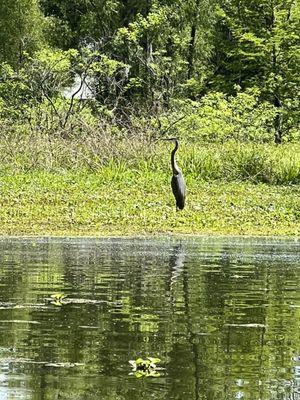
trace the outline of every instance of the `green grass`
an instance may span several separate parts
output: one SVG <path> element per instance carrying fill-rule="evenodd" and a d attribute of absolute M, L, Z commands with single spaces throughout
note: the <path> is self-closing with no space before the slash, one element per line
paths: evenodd
<path fill-rule="evenodd" d="M 300 187 L 296 185 L 270 185 L 262 183 L 255 184 L 247 181 L 203 181 L 192 172 L 186 174 L 188 192 L 186 208 L 180 212 L 176 212 L 173 198 L 170 187 L 170 172 L 150 170 L 147 165 L 140 168 L 128 169 L 121 165 L 112 164 L 93 172 L 64 171 L 60 173 L 41 171 L 31 171 L 24 173 L 2 173 L 0 177 L 0 235 L 85 235 L 89 236 L 112 235 L 126 235 L 171 233 L 182 234 L 205 234 L 282 235 L 300 235 Z"/>
<path fill-rule="evenodd" d="M 169 174 L 169 161 L 172 144 L 151 139 L 147 136 L 135 138 L 126 136 L 119 138 L 100 132 L 89 134 L 85 133 L 79 138 L 63 139 L 63 137 L 38 134 L 18 136 L 9 136 L 0 138 L 0 173 L 4 174 L 42 171 L 49 172 L 60 172 L 71 171 L 75 173 L 83 170 L 93 172 L 105 169 L 106 176 L 113 176 L 126 170 L 139 171 L 150 175 L 159 171 Z M 212 180 L 233 181 L 247 181 L 255 183 L 266 183 L 274 185 L 300 184 L 300 143 L 288 143 L 278 146 L 274 144 L 243 143 L 234 141 L 229 141 L 224 143 L 208 144 L 195 139 L 192 143 L 182 139 L 178 154 L 179 163 L 185 173 L 197 180 L 214 181 Z"/>
<path fill-rule="evenodd" d="M 181 212 L 176 212 L 170 185 L 170 151 L 173 146 L 166 142 L 151 140 L 149 136 L 132 137 L 128 136 L 120 137 L 94 131 L 88 135 L 84 133 L 78 138 L 64 139 L 60 136 L 50 136 L 46 134 L 2 135 L 0 143 L 0 234 L 17 235 L 126 235 L 170 233 L 183 234 L 209 234 L 282 235 L 300 235 L 300 143 L 289 143 L 282 145 L 229 142 L 214 144 L 206 144 L 196 140 L 192 142 L 182 140 L 177 159 L 184 172 L 188 188 L 186 208 Z"/>

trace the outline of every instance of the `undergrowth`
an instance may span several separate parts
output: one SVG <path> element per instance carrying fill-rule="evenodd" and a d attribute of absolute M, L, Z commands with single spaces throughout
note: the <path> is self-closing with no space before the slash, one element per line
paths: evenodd
<path fill-rule="evenodd" d="M 100 172 L 113 176 L 128 170 L 138 171 L 142 174 L 146 175 L 156 171 L 167 173 L 170 168 L 170 154 L 172 147 L 169 143 L 160 141 L 158 134 L 155 138 L 153 133 L 146 132 L 138 137 L 109 135 L 102 131 L 96 132 L 83 133 L 80 137 L 66 138 L 37 133 L 33 134 L 13 135 L 3 134 L 0 139 L 0 170 L 2 174 L 11 171 L 18 172 L 41 171 L 50 172 L 81 171 Z M 242 143 L 232 140 L 225 143 L 204 143 L 198 140 L 188 141 L 183 138 L 177 156 L 178 162 L 186 176 L 190 176 L 197 180 L 210 181 L 218 180 L 227 181 L 249 181 L 255 183 L 261 182 L 271 184 L 298 184 L 300 180 L 300 143 L 286 143 L 281 145 L 253 143 Z"/>

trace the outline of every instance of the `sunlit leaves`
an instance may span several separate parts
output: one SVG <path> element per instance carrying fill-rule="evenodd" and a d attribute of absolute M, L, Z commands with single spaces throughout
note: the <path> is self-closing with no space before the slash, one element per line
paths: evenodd
<path fill-rule="evenodd" d="M 68 296 L 62 293 L 56 293 L 49 296 L 54 300 L 50 302 L 52 303 L 50 304 L 54 304 L 53 305 L 61 307 L 63 304 L 63 300 Z"/>
<path fill-rule="evenodd" d="M 137 378 L 148 377 L 160 377 L 160 372 L 159 374 L 158 370 L 162 369 L 155 364 L 157 364 L 162 360 L 158 359 L 160 358 L 148 357 L 145 359 L 139 358 L 135 360 L 130 360 L 129 363 L 131 364 L 134 376 Z"/>
<path fill-rule="evenodd" d="M 6 61 L 14 67 L 18 67 L 22 64 L 24 53 L 29 53 L 31 54 L 42 45 L 43 28 L 44 24 L 44 19 L 39 8 L 39 4 L 37 0 L 20 0 L 16 1 L 1 1 L 0 4 L 0 62 Z"/>

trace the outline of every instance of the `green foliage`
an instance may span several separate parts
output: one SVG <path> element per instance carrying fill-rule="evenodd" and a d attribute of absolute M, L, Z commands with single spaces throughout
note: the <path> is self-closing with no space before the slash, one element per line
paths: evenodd
<path fill-rule="evenodd" d="M 2 119 L 8 120 L 18 120 L 23 121 L 23 111 L 28 107 L 28 103 L 30 100 L 30 89 L 25 79 L 22 70 L 17 74 L 13 69 L 8 63 L 2 63 L 0 66 L 0 115 Z"/>
<path fill-rule="evenodd" d="M 243 89 L 255 86 L 261 87 L 261 99 L 266 100 L 278 107 L 277 113 L 278 117 L 274 119 L 276 133 L 281 139 L 292 126 L 299 125 L 299 63 L 300 21 L 299 2 L 283 1 L 256 1 L 250 2 L 233 0 L 229 2 L 221 2 L 217 11 L 219 20 L 217 25 L 219 33 L 218 40 L 223 44 L 217 48 L 219 73 L 214 76 L 214 84 L 219 90 L 233 92 L 236 84 L 240 85 Z"/>
<path fill-rule="evenodd" d="M 73 48 L 67 51 L 45 49 L 36 52 L 34 57 L 27 57 L 22 66 L 16 73 L 7 63 L 1 63 L 0 68 L 0 116 L 5 121 L 14 120 L 14 131 L 22 124 L 28 123 L 32 131 L 39 130 L 53 133 L 60 129 L 64 129 L 67 136 L 70 130 L 75 132 L 79 123 L 82 124 L 90 122 L 96 117 L 92 117 L 92 109 L 76 99 L 73 95 L 67 96 L 66 92 L 73 86 L 74 78 L 78 77 L 82 85 L 88 74 L 92 76 L 98 72 L 99 66 L 92 62 L 94 55 L 81 54 Z M 68 123 L 71 115 L 73 124 Z"/>
<path fill-rule="evenodd" d="M 211 92 L 202 98 L 200 102 L 181 101 L 175 104 L 175 112 L 170 116 L 175 123 L 178 118 L 178 110 L 181 111 L 184 118 L 174 125 L 173 129 L 179 137 L 194 140 L 200 140 L 203 142 L 225 142 L 232 139 L 242 142 L 273 142 L 274 132 L 273 122 L 276 111 L 275 107 L 267 102 L 262 102 L 258 99 L 260 94 L 259 89 L 255 88 L 244 92 L 238 91 L 237 96 L 227 96 L 220 92 Z M 169 122 L 169 116 L 160 118 L 163 125 L 167 130 Z M 292 136 L 287 134 L 285 140 L 292 140 Z"/>
<path fill-rule="evenodd" d="M 223 144 L 233 141 L 240 143 L 272 143 L 276 137 L 277 143 L 298 142 L 300 137 L 299 56 L 300 9 L 299 2 L 229 0 L 126 1 L 114 0 L 104 1 L 67 0 L 35 1 L 21 0 L 15 4 L 0 4 L 0 20 L 2 47 L 0 70 L 0 124 L 8 144 L 16 144 L 16 154 L 20 150 L 16 142 L 25 143 L 24 155 L 6 155 L 22 169 L 44 164 L 46 168 L 68 168 L 73 165 L 94 169 L 118 160 L 117 165 L 145 165 L 150 168 L 150 159 L 156 163 L 156 156 L 151 152 L 148 156 L 143 149 L 151 139 L 170 134 L 179 136 L 183 141 L 201 145 L 218 143 Z M 280 182 L 287 178 L 278 178 L 271 166 L 269 172 L 265 170 L 265 161 L 241 146 L 242 150 L 235 157 L 238 162 L 228 164 L 237 179 L 256 176 L 259 181 Z M 209 180 L 224 176 L 222 169 L 227 160 L 218 153 L 204 161 L 200 175 Z M 48 160 L 43 159 L 39 151 L 33 156 L 29 148 L 36 145 L 48 150 Z M 72 154 L 63 161 L 65 141 Z M 80 93 L 83 86 L 88 87 L 90 95 L 83 98 Z M 291 181 L 297 181 L 297 161 Z M 42 31 L 46 32 L 48 43 L 42 41 Z M 129 137 L 134 143 L 132 151 L 128 147 Z M 257 166 L 264 171 L 262 175 L 257 172 Z M 195 152 L 195 159 L 203 157 Z M 113 142 L 114 150 L 107 149 Z M 275 155 L 277 150 L 270 146 Z"/>
<path fill-rule="evenodd" d="M 67 297 L 68 296 L 62 293 L 54 293 L 56 294 L 52 294 L 51 297 L 52 298 L 56 300 L 61 300 Z"/>
<path fill-rule="evenodd" d="M 116 129 L 112 130 L 110 126 L 99 124 L 91 116 L 83 115 L 77 120 L 77 129 L 72 131 L 59 131 L 54 135 L 43 130 L 32 132 L 29 127 L 24 132 L 24 127 L 20 126 L 18 131 L 12 133 L 10 126 L 2 125 L 2 136 L 0 140 L 0 151 L 2 155 L 0 166 L 0 171 L 4 172 L 15 171 L 21 172 L 38 170 L 48 172 L 67 171 L 101 171 L 104 179 L 113 180 L 117 182 L 126 174 L 130 175 L 134 171 L 151 178 L 156 170 L 165 177 L 169 177 L 169 156 L 171 147 L 159 141 L 151 141 L 151 130 L 143 132 L 145 136 L 131 131 L 127 133 Z M 178 154 L 179 164 L 183 169 L 185 175 L 194 177 L 193 179 L 206 181 L 223 180 L 228 182 L 236 180 L 244 180 L 256 183 L 262 182 L 274 185 L 285 184 L 300 184 L 300 152 L 298 143 L 288 143 L 278 146 L 272 143 L 241 143 L 234 140 L 230 140 L 223 143 L 209 143 L 194 139 L 193 141 L 183 140 Z M 79 127 L 87 123 L 91 124 L 90 130 L 80 130 Z M 76 119 L 71 118 L 70 123 L 75 125 Z"/>
<path fill-rule="evenodd" d="M 255 183 L 282 184 L 300 184 L 300 166 L 299 145 L 284 145 L 280 147 L 273 145 L 267 145 L 239 144 L 235 142 L 229 142 L 223 145 L 212 145 L 208 147 L 195 145 L 189 150 L 188 155 L 184 155 L 183 162 L 190 173 L 195 177 L 209 181 L 218 179 L 227 181 L 242 180 L 250 181 Z"/>
<path fill-rule="evenodd" d="M 170 185 L 169 156 L 160 156 L 161 162 L 165 163 L 165 171 L 158 171 L 131 169 L 120 170 L 117 177 L 111 174 L 109 165 L 93 173 L 82 170 L 49 172 L 36 170 L 20 173 L 16 171 L 1 173 L 0 200 L 0 232 L 4 235 L 39 235 L 72 236 L 76 235 L 95 236 L 116 236 L 167 233 L 206 234 L 204 233 L 258 235 L 292 235 L 299 236 L 299 207 L 300 185 L 285 185 L 279 186 L 246 182 L 203 181 L 186 172 L 186 177 L 188 190 L 186 208 L 183 212 L 176 212 Z"/>
<path fill-rule="evenodd" d="M 72 80 L 71 60 L 78 54 L 74 49 L 67 52 L 57 51 L 52 51 L 48 49 L 44 49 L 36 53 L 34 58 L 27 56 L 23 63 L 23 66 L 16 71 L 6 63 L 0 64 L 0 97 L 5 105 L 2 114 L 6 118 L 12 116 L 22 118 L 24 115 L 29 113 L 31 108 L 38 107 L 43 100 L 60 94 L 63 88 L 67 86 Z"/>
<path fill-rule="evenodd" d="M 281 138 L 299 126 L 299 53 L 300 9 L 299 2 L 270 1 L 218 0 L 135 1 L 129 0 L 125 3 L 119 0 L 99 1 L 77 0 L 71 4 L 68 0 L 34 1 L 29 5 L 28 0 L 21 0 L 15 4 L 3 5 L 0 22 L 11 29 L 1 29 L 6 38 L 1 41 L 10 51 L 3 50 L 3 61 L 10 63 L 12 58 L 19 61 L 12 64 L 19 67 L 24 61 L 27 50 L 32 57 L 32 52 L 39 47 L 37 43 L 43 29 L 53 52 L 43 49 L 53 61 L 56 47 L 65 50 L 75 48 L 79 50 L 87 47 L 95 55 L 94 71 L 89 71 L 96 79 L 94 85 L 97 100 L 106 105 L 108 109 L 113 110 L 113 116 L 124 121 L 128 115 L 145 113 L 162 114 L 174 100 L 190 98 L 200 100 L 205 94 L 222 93 L 226 96 L 238 94 L 238 99 L 243 101 L 238 92 L 260 89 L 258 103 L 267 108 L 269 103 L 277 108 L 273 116 L 274 133 Z M 34 68 L 43 64 L 42 53 L 31 59 Z M 83 61 L 75 58 L 70 69 L 82 69 Z M 43 80 L 44 74 L 31 77 L 37 81 Z M 11 20 L 16 20 L 18 24 L 12 24 Z"/>
<path fill-rule="evenodd" d="M 68 296 L 62 293 L 55 293 L 57 294 L 52 294 L 50 297 L 54 300 L 50 302 L 52 303 L 50 304 L 54 304 L 53 305 L 61 307 L 64 303 L 63 304 L 63 300 Z"/>
<path fill-rule="evenodd" d="M 213 12 L 213 3 L 206 1 L 191 0 L 185 3 L 180 0 L 174 2 L 142 1 L 138 2 L 129 0 L 126 4 L 118 0 L 112 0 L 105 2 L 98 1 L 92 2 L 80 0 L 76 0 L 76 7 L 70 6 L 68 2 L 52 0 L 51 2 L 42 1 L 41 6 L 48 20 L 48 35 L 51 43 L 62 48 L 81 46 L 85 43 L 94 48 L 111 60 L 119 61 L 127 65 L 126 76 L 113 78 L 120 90 L 110 87 L 111 91 L 102 91 L 101 101 L 106 93 L 108 98 L 103 101 L 109 101 L 116 110 L 124 114 L 123 109 L 129 100 L 136 106 L 142 107 L 139 99 L 143 98 L 143 105 L 147 111 L 167 106 L 170 97 L 176 94 L 182 93 L 186 79 L 191 79 L 190 70 L 193 69 L 197 78 L 203 80 L 207 74 L 208 60 L 211 50 L 209 33 L 212 28 Z M 195 28 L 197 33 L 191 47 L 191 31 Z M 111 97 L 117 99 L 113 105 Z"/>
<path fill-rule="evenodd" d="M 43 41 L 43 33 L 44 19 L 40 10 L 38 0 L 20 0 L 16 1 L 0 1 L 0 62 L 8 62 L 11 66 L 16 67 L 22 66 L 23 58 L 25 53 L 32 53 L 42 45 Z"/>
<path fill-rule="evenodd" d="M 148 357 L 145 359 L 139 358 L 135 360 L 130 360 L 129 362 L 131 365 L 133 369 L 133 374 L 134 374 L 136 378 L 147 377 L 159 377 L 160 375 L 159 371 L 157 370 L 162 368 L 158 368 L 156 364 L 162 361 L 158 358 Z"/>

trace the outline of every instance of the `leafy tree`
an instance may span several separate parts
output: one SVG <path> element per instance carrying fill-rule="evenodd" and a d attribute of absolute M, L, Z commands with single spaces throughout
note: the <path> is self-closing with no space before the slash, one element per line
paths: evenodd
<path fill-rule="evenodd" d="M 3 110 L 38 106 L 47 101 L 55 111 L 55 102 L 63 98 L 62 90 L 77 76 L 88 78 L 96 101 L 92 106 L 99 111 L 100 107 L 113 121 L 122 123 L 133 120 L 132 116 L 146 115 L 163 123 L 165 113 L 172 117 L 184 111 L 184 104 L 195 101 L 197 108 L 205 108 L 207 100 L 219 98 L 210 109 L 211 118 L 219 112 L 219 104 L 227 105 L 229 121 L 236 121 L 234 131 L 238 130 L 240 114 L 243 121 L 239 136 L 246 134 L 245 138 L 254 138 L 255 132 L 250 121 L 255 120 L 260 130 L 257 135 L 267 137 L 272 133 L 277 143 L 295 137 L 300 121 L 300 70 L 300 0 L 292 0 L 73 0 L 19 0 L 12 2 L 0 1 L 0 55 L 1 71 L 0 94 Z M 47 45 L 43 40 L 43 31 L 47 39 Z M 206 126 L 213 126 L 208 119 Z M 264 109 L 264 116 L 260 119 L 260 114 Z M 63 72 L 57 71 L 64 65 Z M 225 115 L 222 121 L 226 123 Z"/>
<path fill-rule="evenodd" d="M 52 32 L 56 39 L 53 43 L 62 48 L 75 47 L 85 44 L 92 46 L 110 60 L 122 63 L 128 67 L 119 76 L 115 76 L 118 88 L 115 94 L 121 108 L 130 99 L 133 103 L 137 100 L 140 107 L 140 100 L 143 96 L 145 108 L 157 111 L 159 107 L 168 107 L 170 97 L 185 94 L 195 88 L 203 87 L 204 77 L 207 73 L 209 56 L 211 49 L 211 40 L 214 3 L 207 0 L 178 0 L 174 1 L 166 0 L 117 0 L 103 1 L 97 0 L 89 1 L 77 0 L 71 4 L 64 0 L 51 0 L 50 2 L 42 1 L 43 10 L 48 15 Z M 54 20 L 56 28 L 52 28 Z"/>
<path fill-rule="evenodd" d="M 220 0 L 217 8 L 218 24 L 218 32 L 216 39 L 219 44 L 216 48 L 215 58 L 216 72 L 213 81 L 213 86 L 223 91 L 231 93 L 235 92 L 236 83 L 244 89 L 257 86 L 261 88 L 262 98 L 272 103 L 278 110 L 274 120 L 275 134 L 275 142 L 281 142 L 284 133 L 282 123 L 285 122 L 285 130 L 289 129 L 291 114 L 294 113 L 292 120 L 299 119 L 296 110 L 299 105 L 299 86 L 300 80 L 299 75 L 300 55 L 299 51 L 300 37 L 300 4 L 297 0 L 293 1 L 271 0 L 256 1 L 236 0 L 226 1 Z"/>
<path fill-rule="evenodd" d="M 115 0 L 76 0 L 71 2 L 68 0 L 41 0 L 41 7 L 49 22 L 48 29 L 49 38 L 52 45 L 66 49 L 73 47 L 77 47 L 87 38 L 91 41 L 107 42 L 111 37 L 113 33 L 119 26 L 119 17 L 121 5 L 119 1 Z"/>
<path fill-rule="evenodd" d="M 40 10 L 38 0 L 22 0 L 10 1 L 0 0 L 0 62 L 3 61 L 7 62 L 13 66 L 20 66 L 23 60 L 25 51 L 31 53 L 40 46 L 43 34 L 43 25 L 44 21 Z"/>

